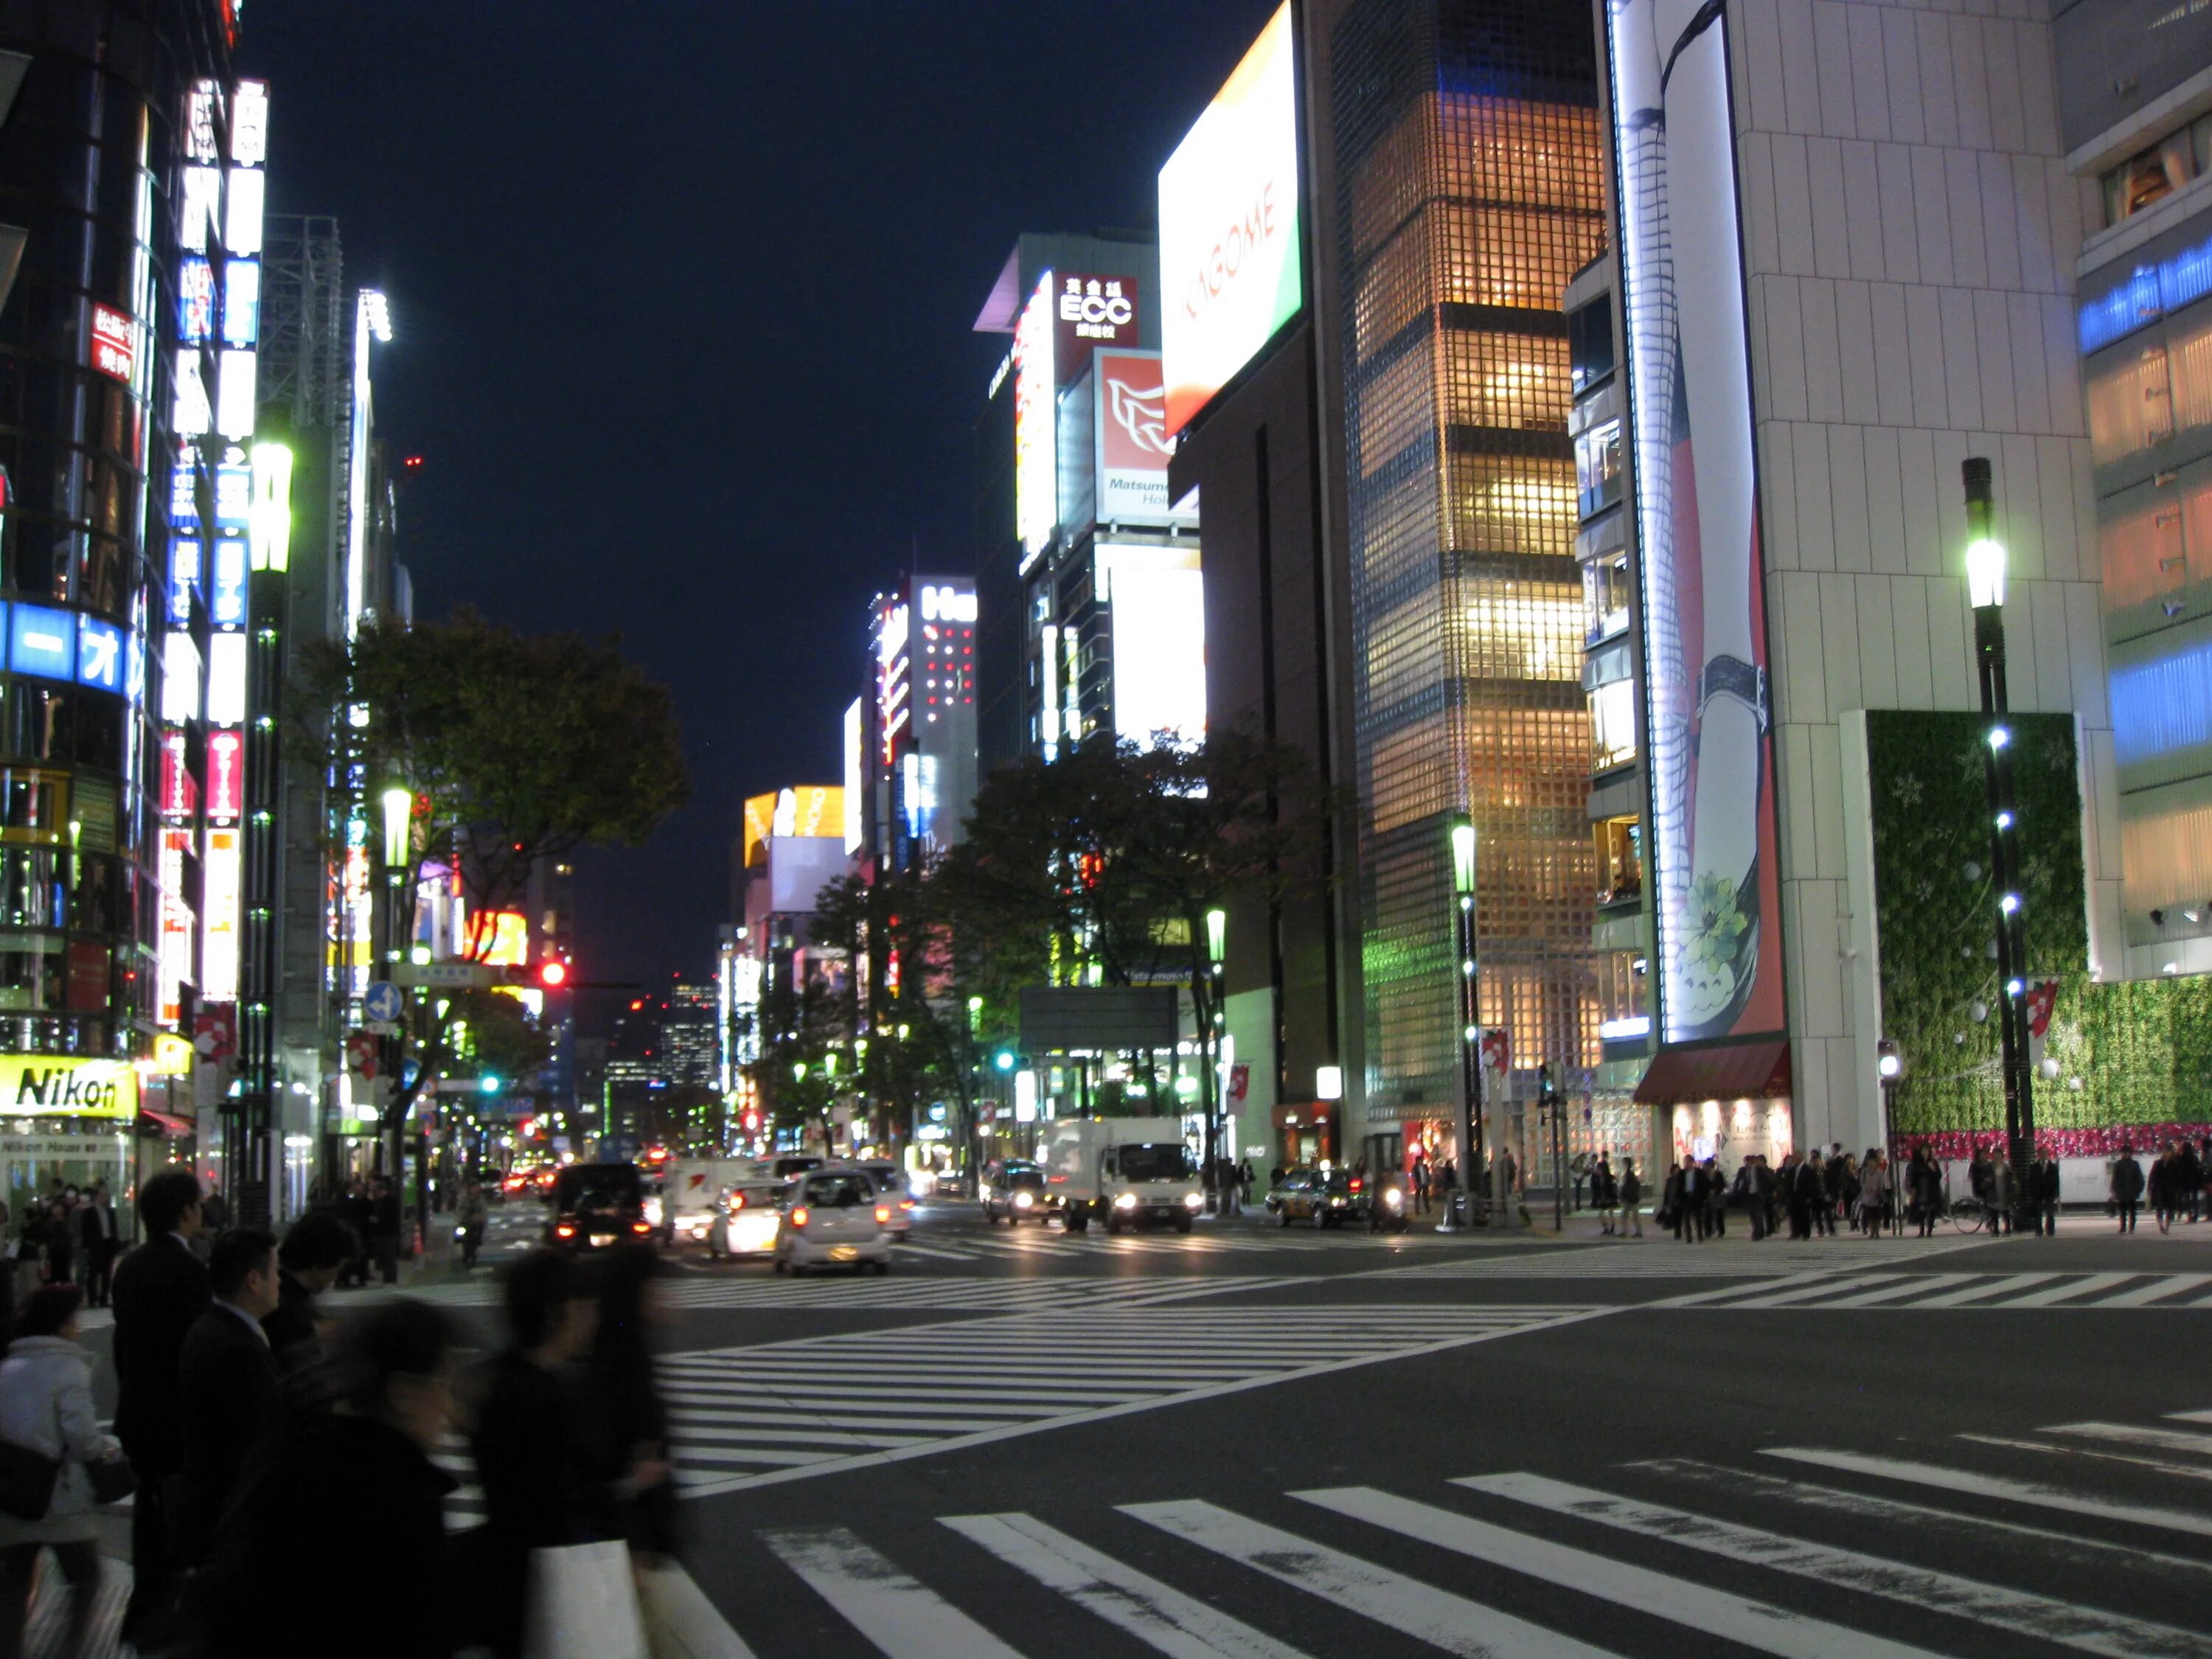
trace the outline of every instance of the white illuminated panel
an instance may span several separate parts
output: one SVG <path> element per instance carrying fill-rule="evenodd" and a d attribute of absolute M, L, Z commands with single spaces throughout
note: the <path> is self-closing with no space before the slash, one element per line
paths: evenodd
<path fill-rule="evenodd" d="M 222 170 L 213 167 L 189 167 L 184 169 L 179 231 L 182 246 L 189 252 L 204 254 L 208 250 L 210 228 L 218 220 L 222 195 Z"/>
<path fill-rule="evenodd" d="M 176 360 L 176 394 L 173 411 L 173 430 L 180 439 L 206 435 L 213 425 L 213 413 L 204 380 L 201 356 L 196 351 L 179 352 Z"/>
<path fill-rule="evenodd" d="M 250 349 L 227 349 L 221 353 L 215 428 L 224 437 L 243 441 L 253 436 L 256 417 L 257 353 Z"/>
<path fill-rule="evenodd" d="M 258 261 L 240 258 L 228 261 L 224 269 L 222 331 L 224 344 L 234 347 L 252 347 L 257 343 L 261 289 L 261 266 Z"/>
<path fill-rule="evenodd" d="M 269 119 L 269 90 L 266 83 L 254 79 L 240 82 L 234 91 L 231 130 L 231 161 L 245 166 L 258 167 L 265 163 Z"/>
<path fill-rule="evenodd" d="M 1117 735 L 1148 746 L 1164 732 L 1177 743 L 1195 744 L 1204 740 L 1206 716 L 1203 583 L 1197 553 L 1188 549 L 1110 547 L 1098 549 L 1101 598 L 1111 599 L 1115 720 Z"/>
<path fill-rule="evenodd" d="M 195 917 L 181 898 L 185 855 L 191 842 L 191 830 L 173 827 L 161 830 L 158 871 L 161 890 L 161 932 L 157 951 L 157 978 L 161 1024 L 174 1027 L 181 1016 L 180 988 L 191 968 Z"/>
<path fill-rule="evenodd" d="M 1045 272 L 1017 321 L 1015 337 L 1015 477 L 1017 526 L 1025 556 L 1035 556 L 1049 542 L 1058 522 L 1056 412 L 1053 274 Z"/>
<path fill-rule="evenodd" d="M 864 742 L 863 700 L 855 699 L 845 711 L 843 724 L 843 838 L 845 850 L 849 855 L 859 848 L 862 840 L 862 751 Z"/>
<path fill-rule="evenodd" d="M 179 725 L 198 718 L 200 712 L 200 659 L 196 644 L 190 634 L 178 631 L 168 633 L 164 641 L 161 714 L 165 724 Z"/>
<path fill-rule="evenodd" d="M 220 91 L 213 79 L 204 79 L 197 82 L 186 94 L 185 129 L 185 153 L 191 161 L 210 162 L 220 158 L 215 125 Z"/>
<path fill-rule="evenodd" d="M 258 170 L 233 167 L 228 173 L 223 240 L 226 250 L 234 256 L 258 255 L 263 246 L 263 224 L 266 174 Z"/>
<path fill-rule="evenodd" d="M 977 600 L 974 592 L 947 585 L 924 585 L 921 592 L 921 614 L 925 622 L 975 623 L 978 617 Z"/>
<path fill-rule="evenodd" d="M 226 1002 L 237 1000 L 239 981 L 239 918 L 242 872 L 240 832 L 234 829 L 209 830 L 202 872 L 204 910 L 200 989 L 203 1001 Z"/>
<path fill-rule="evenodd" d="M 209 641 L 206 720 L 213 726 L 242 726 L 246 720 L 247 673 L 247 636 L 242 632 L 215 633 Z"/>

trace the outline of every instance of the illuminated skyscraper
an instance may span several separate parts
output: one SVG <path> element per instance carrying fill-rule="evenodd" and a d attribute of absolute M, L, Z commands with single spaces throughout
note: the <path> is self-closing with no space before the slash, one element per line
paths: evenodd
<path fill-rule="evenodd" d="M 1590 718 L 1580 683 L 1583 637 L 1566 326 L 1560 296 L 1606 240 L 1594 30 L 1583 9 L 1535 0 L 1360 0 L 1330 9 L 1328 85 L 1336 184 L 1334 246 L 1316 250 L 1338 266 L 1345 365 L 1355 782 L 1364 805 L 1359 866 L 1368 1115 L 1449 1119 L 1456 1109 L 1460 1039 L 1447 824 L 1467 811 L 1479 829 L 1482 1023 L 1509 1032 L 1517 1095 L 1532 1095 L 1534 1066 L 1558 1061 L 1576 1093 L 1599 1058 L 1590 936 L 1596 872 L 1584 811 L 1591 769 Z"/>

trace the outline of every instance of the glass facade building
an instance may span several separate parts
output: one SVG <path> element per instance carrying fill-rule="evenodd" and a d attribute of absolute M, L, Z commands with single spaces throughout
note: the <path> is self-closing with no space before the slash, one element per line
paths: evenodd
<path fill-rule="evenodd" d="M 1343 312 L 1356 784 L 1364 805 L 1360 862 L 1365 1076 L 1370 1127 L 1395 1115 L 1419 1136 L 1456 1111 L 1460 1039 L 1447 824 L 1466 811 L 1479 828 L 1482 1024 L 1510 1033 L 1516 1097 L 1534 1097 L 1535 1066 L 1557 1061 L 1577 1096 L 1600 1059 L 1592 930 L 1597 878 L 1588 808 L 1593 725 L 1583 684 L 1586 603 L 1576 555 L 1578 503 L 1565 289 L 1606 241 L 1595 53 L 1588 14 L 1535 1 L 1363 0 L 1344 8 L 1330 35 L 1335 246 Z"/>

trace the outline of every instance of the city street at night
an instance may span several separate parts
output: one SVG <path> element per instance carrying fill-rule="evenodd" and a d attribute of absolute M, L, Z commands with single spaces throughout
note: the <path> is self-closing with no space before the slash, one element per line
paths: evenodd
<path fill-rule="evenodd" d="M 1565 1242 L 1285 1230 L 1261 1217 L 1115 1239 L 983 1225 L 968 1205 L 928 1206 L 889 1276 L 781 1278 L 765 1264 L 672 1259 L 659 1337 L 684 1504 L 684 1565 L 738 1640 L 714 1651 L 955 1659 L 1002 1653 L 1311 1655 L 1424 1642 L 1454 1653 L 1704 1655 L 1741 1648 L 1779 1655 L 2086 1651 L 2118 1655 L 2212 1653 L 2200 1613 L 2211 1575 L 2212 1233 L 2203 1225 L 2116 1239 L 2101 1217 L 2067 1217 L 2057 1237 L 1777 1240 L 1601 1240 L 1577 1217 Z M 472 1317 L 495 1294 L 483 1273 L 419 1293 Z M 494 1229 L 524 1235 L 542 1218 L 524 1209 Z M 448 1519 L 472 1519 L 465 1490 Z"/>

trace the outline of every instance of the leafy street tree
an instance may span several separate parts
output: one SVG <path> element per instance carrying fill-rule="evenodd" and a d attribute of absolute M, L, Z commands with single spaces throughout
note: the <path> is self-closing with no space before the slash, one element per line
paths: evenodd
<path fill-rule="evenodd" d="M 454 890 L 472 920 L 518 908 L 538 861 L 563 860 L 584 845 L 636 845 L 685 800 L 690 789 L 668 692 L 623 658 L 614 640 L 593 641 L 577 635 L 526 635 L 465 609 L 443 623 L 369 623 L 349 642 L 317 642 L 302 651 L 302 684 L 289 706 L 317 712 L 307 740 L 323 752 L 335 786 L 331 831 L 343 838 L 349 819 L 368 822 L 370 852 L 381 846 L 380 805 L 386 792 L 404 788 L 414 797 L 405 863 L 386 872 L 391 915 L 404 934 L 428 882 Z M 418 998 L 407 1046 L 416 1068 L 396 1079 L 380 1115 L 395 1169 L 398 1133 L 417 1096 L 453 1063 L 453 999 Z M 481 962 L 495 944 L 489 927 L 470 928 L 465 957 Z M 405 948 L 399 938 L 358 942 L 381 951 Z"/>
<path fill-rule="evenodd" d="M 744 1066 L 769 1127 L 782 1130 L 819 1127 L 827 1143 L 836 1099 L 851 1083 L 850 1024 L 843 991 L 825 975 L 810 972 L 794 985 L 791 973 L 781 972 L 764 975 L 762 1000 L 751 1017 L 752 1027 L 738 1033 L 757 1038 L 757 1057 Z"/>

